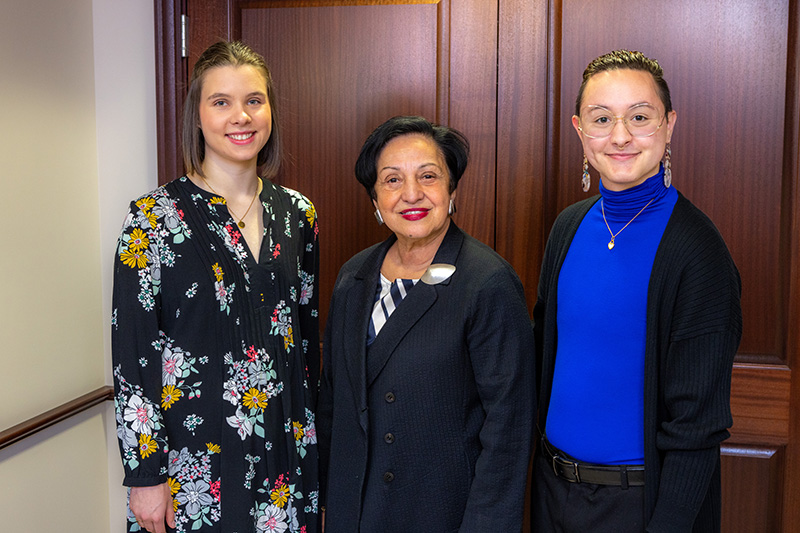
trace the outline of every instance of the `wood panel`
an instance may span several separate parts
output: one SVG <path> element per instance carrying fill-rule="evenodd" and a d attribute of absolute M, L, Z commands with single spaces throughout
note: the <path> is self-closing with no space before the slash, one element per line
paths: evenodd
<path fill-rule="evenodd" d="M 512 264 L 525 286 L 528 307 L 532 310 L 535 302 L 540 268 L 548 231 L 545 224 L 545 188 L 547 183 L 548 105 L 548 12 L 542 5 L 526 0 L 511 0 L 500 3 L 499 17 L 497 172 L 496 250 Z"/>
<path fill-rule="evenodd" d="M 722 451 L 721 475 L 722 483 L 722 532 L 770 533 L 784 531 L 795 531 L 790 527 L 782 528 L 782 504 L 781 493 L 783 488 L 784 456 L 784 448 L 732 446 L 723 446 Z M 740 490 L 744 486 L 748 487 L 747 491 Z"/>
<path fill-rule="evenodd" d="M 651 2 L 564 0 L 563 5 L 563 36 L 561 59 L 562 100 L 558 119 L 562 126 L 560 138 L 562 149 L 558 181 L 557 203 L 560 209 L 585 196 L 579 186 L 582 153 L 578 137 L 568 125 L 583 70 L 592 58 L 619 47 L 639 50 L 661 62 L 670 87 L 677 121 L 672 139 L 673 184 L 715 222 L 729 247 L 742 276 L 745 328 L 740 353 L 770 356 L 764 363 L 785 359 L 777 342 L 781 335 L 778 308 L 780 280 L 778 267 L 782 182 L 788 1 L 762 2 L 730 0 L 712 1 Z M 592 195 L 597 192 L 597 173 L 593 173 Z"/>
<path fill-rule="evenodd" d="M 208 44 L 227 32 L 227 38 L 242 39 L 264 55 L 276 81 L 279 119 L 284 135 L 286 158 L 277 182 L 305 193 L 317 205 L 321 231 L 320 312 L 324 323 L 333 283 L 341 265 L 358 251 L 385 238 L 389 232 L 374 222 L 372 202 L 354 176 L 353 167 L 363 141 L 376 126 L 394 115 L 417 114 L 464 131 L 471 143 L 470 164 L 459 185 L 456 201 L 459 211 L 454 220 L 467 232 L 493 246 L 495 239 L 496 70 L 497 6 L 480 1 L 376 2 L 330 1 L 313 3 L 216 0 L 191 19 L 201 26 L 191 33 L 190 64 Z M 488 80 L 489 84 L 475 84 L 475 79 Z"/>
<path fill-rule="evenodd" d="M 733 371 L 732 380 L 731 407 L 734 418 L 734 425 L 731 429 L 731 442 L 743 444 L 763 444 L 786 445 L 789 441 L 791 371 L 786 366 L 771 366 L 736 364 Z"/>

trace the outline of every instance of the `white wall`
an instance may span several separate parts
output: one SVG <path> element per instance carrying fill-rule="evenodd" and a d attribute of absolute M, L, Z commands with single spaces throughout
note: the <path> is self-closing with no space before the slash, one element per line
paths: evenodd
<path fill-rule="evenodd" d="M 0 278 L 5 302 L 0 312 L 0 431 L 103 385 L 111 383 L 109 330 L 111 270 L 115 241 L 129 200 L 156 186 L 153 0 L 5 0 L 0 25 L 0 95 L 4 104 L 0 117 L 0 188 L 3 207 L 0 211 Z M 124 531 L 125 492 L 121 489 L 121 468 L 116 447 L 112 404 L 108 402 L 0 451 L 0 474 L 4 487 L 0 508 L 4 531 L 70 531 L 81 532 Z"/>
<path fill-rule="evenodd" d="M 113 258 L 117 239 L 129 202 L 157 186 L 156 119 L 155 106 L 154 2 L 150 0 L 93 0 L 95 81 L 97 130 L 100 249 L 100 266 L 102 278 L 102 308 L 106 382 L 111 385 L 110 326 Z M 105 421 L 108 455 L 109 532 L 125 532 L 126 491 L 122 485 L 122 467 L 117 446 L 113 406 L 110 401 L 106 406 Z"/>

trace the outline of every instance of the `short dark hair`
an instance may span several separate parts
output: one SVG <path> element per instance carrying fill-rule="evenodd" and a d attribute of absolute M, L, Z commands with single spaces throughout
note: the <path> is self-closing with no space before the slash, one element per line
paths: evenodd
<path fill-rule="evenodd" d="M 450 185 L 449 189 L 451 193 L 455 190 L 467 166 L 469 155 L 469 143 L 466 137 L 458 130 L 432 123 L 420 116 L 395 116 L 377 127 L 369 136 L 363 146 L 356 162 L 355 169 L 356 178 L 366 189 L 371 199 L 375 199 L 375 184 L 377 180 L 377 162 L 384 148 L 389 141 L 397 137 L 410 134 L 421 134 L 433 140 L 437 145 L 444 158 L 449 171 Z"/>
<path fill-rule="evenodd" d="M 282 157 L 281 137 L 277 117 L 275 90 L 272 77 L 263 57 L 241 42 L 232 42 L 220 41 L 211 45 L 202 53 L 194 66 L 184 107 L 182 139 L 183 158 L 186 172 L 203 176 L 202 166 L 205 156 L 205 142 L 200 128 L 199 107 L 205 73 L 214 68 L 228 66 L 251 66 L 257 69 L 265 78 L 268 102 L 270 106 L 272 123 L 270 138 L 257 155 L 257 165 L 264 178 L 272 178 L 277 173 Z"/>
<path fill-rule="evenodd" d="M 663 76 L 663 69 L 656 60 L 648 58 L 642 52 L 620 49 L 600 56 L 591 61 L 584 71 L 583 78 L 576 100 L 575 109 L 575 115 L 580 116 L 580 108 L 585 87 L 590 78 L 596 74 L 604 71 L 625 69 L 646 71 L 652 75 L 656 85 L 659 96 L 665 108 L 665 113 L 672 112 L 672 107 L 669 88 Z"/>

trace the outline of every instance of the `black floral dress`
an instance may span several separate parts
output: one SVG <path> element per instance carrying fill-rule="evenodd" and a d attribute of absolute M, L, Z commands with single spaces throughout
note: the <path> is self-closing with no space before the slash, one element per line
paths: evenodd
<path fill-rule="evenodd" d="M 301 194 L 265 181 L 260 199 L 264 209 L 264 238 L 257 263 L 221 198 L 202 190 L 184 176 L 132 202 L 119 239 L 115 265 L 112 335 L 117 430 L 127 486 L 148 486 L 168 482 L 172 492 L 178 531 L 271 532 L 317 532 L 318 496 L 316 432 L 313 408 L 319 372 L 319 335 L 316 284 L 318 274 L 317 221 L 314 206 Z M 129 511 L 128 531 L 140 530 Z"/>

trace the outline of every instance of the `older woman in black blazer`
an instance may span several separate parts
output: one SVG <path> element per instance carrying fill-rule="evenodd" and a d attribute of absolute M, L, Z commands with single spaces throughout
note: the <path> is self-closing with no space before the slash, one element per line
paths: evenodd
<path fill-rule="evenodd" d="M 390 238 L 357 254 L 342 267 L 336 283 L 324 342 L 324 365 L 317 422 L 322 467 L 321 498 L 328 533 L 424 531 L 428 532 L 475 531 L 520 531 L 535 409 L 533 335 L 521 283 L 511 266 L 488 247 L 461 231 L 450 218 L 455 210 L 456 186 L 467 165 L 468 142 L 458 131 L 433 124 L 420 117 L 395 117 L 378 127 L 365 142 L 356 165 L 356 175 L 372 198 L 377 219 L 395 233 Z"/>

